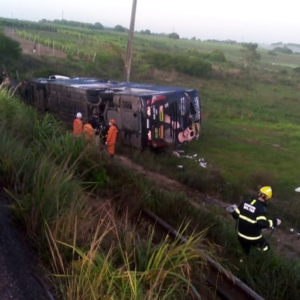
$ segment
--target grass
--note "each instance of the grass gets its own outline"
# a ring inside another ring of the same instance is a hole
[[[44,262],[51,268],[53,285],[57,288],[57,293],[70,299],[185,299],[196,293],[204,294],[210,299],[214,299],[214,295],[207,296],[208,290],[203,291],[203,271],[206,266],[205,255],[220,256],[223,265],[231,268],[233,272],[263,296],[273,299],[288,299],[297,297],[299,290],[297,282],[297,262],[292,262],[272,252],[266,256],[252,260],[239,267],[238,260],[241,254],[237,241],[232,220],[227,218],[227,212],[217,209],[208,209],[204,204],[198,208],[193,207],[184,193],[169,193],[157,188],[150,182],[115,163],[106,163],[103,157],[103,164],[97,165],[97,171],[89,166],[90,159],[94,160],[93,151],[73,159],[80,152],[60,124],[53,119],[51,129],[45,125],[49,117],[39,117],[29,106],[27,113],[17,113],[26,110],[22,103],[1,91],[0,99],[1,105],[0,117],[3,125],[8,124],[14,118],[19,126],[1,127],[1,162],[0,167],[2,178],[6,178],[5,186],[14,200],[12,208],[16,217],[24,225],[31,240],[39,250]],[[189,237],[186,245],[180,245],[167,239],[157,242],[154,238],[153,229],[136,225],[130,222],[130,215],[136,213],[139,205],[146,205],[161,217]],[[94,179],[100,174],[108,179],[99,187]],[[163,157],[150,155],[153,166],[160,164]],[[206,245],[202,253],[195,252],[195,247]],[[30,130],[20,130],[20,125],[28,124]],[[45,150],[44,138],[50,142],[48,151]],[[260,271],[254,282],[251,273]],[[282,272],[265,272],[275,267]],[[218,244],[217,248],[208,242],[208,239]],[[84,166],[92,170],[83,173]],[[79,143],[77,147],[82,149],[83,145]],[[59,145],[63,151],[58,151]],[[283,295],[284,290],[288,298]],[[285,275],[283,281],[282,271]]]
[[[146,47],[162,51],[182,52],[189,48],[201,51],[210,51],[216,48],[222,49],[228,60],[235,59],[222,65],[217,65],[213,78],[206,80],[186,76],[173,72],[171,77],[166,72],[147,69],[141,75],[133,65],[132,80],[193,87],[199,89],[203,109],[202,132],[199,141],[183,146],[186,153],[196,153],[208,162],[208,169],[203,169],[192,160],[182,158],[178,159],[165,154],[158,156],[151,153],[140,153],[130,150],[130,157],[135,161],[156,172],[163,173],[205,193],[219,197],[230,203],[237,203],[248,196],[249,190],[255,194],[260,185],[272,185],[274,192],[274,198],[270,204],[269,211],[270,216],[282,216],[283,226],[289,222],[298,225],[298,216],[297,212],[300,208],[294,190],[299,184],[298,153],[300,149],[299,139],[298,108],[299,76],[294,73],[291,67],[298,65],[298,56],[279,54],[272,58],[262,50],[262,61],[248,73],[243,72],[239,64],[240,56],[239,46],[222,45],[204,42],[176,41],[159,37],[147,37],[137,35],[136,50],[141,51]],[[283,285],[289,287],[288,299],[297,298],[298,285],[293,281],[298,279],[294,266],[298,266],[297,262],[292,264],[283,257],[279,258],[274,253],[267,256],[264,261],[258,260],[240,267],[236,258],[240,256],[232,222],[223,220],[223,213],[218,211],[208,212],[203,208],[199,211],[189,205],[184,195],[171,195],[154,191],[154,186],[149,185],[143,178],[138,178],[130,173],[123,174],[124,170],[114,164],[108,165],[99,165],[99,173],[84,156],[77,162],[78,152],[71,156],[69,166],[75,165],[79,175],[93,183],[100,176],[102,184],[117,192],[112,198],[119,211],[124,211],[128,200],[132,207],[134,203],[146,203],[164,218],[176,227],[182,226],[182,220],[192,228],[207,229],[207,236],[222,247],[221,253],[237,275],[267,298],[274,299],[284,299]],[[15,127],[17,140],[6,133],[5,143],[12,143],[9,147],[21,152],[22,147],[33,144],[35,153],[46,149],[47,139],[39,143],[40,133],[36,141],[25,134],[32,131],[32,112],[26,112],[31,115],[30,120],[11,122]],[[62,139],[53,138],[53,146],[47,155],[60,163],[73,148],[71,136]],[[23,165],[18,160],[18,154],[8,159],[6,150],[0,165],[11,176],[7,177],[9,186],[14,186],[15,174],[22,174]],[[78,71],[68,70],[76,76],[93,75],[94,69],[84,70],[84,63],[72,62],[72,69],[75,65]],[[115,33],[109,37],[119,48],[124,46],[125,36],[119,39]],[[265,271],[278,266],[287,274],[284,281],[279,273]],[[102,196],[111,195],[106,188],[96,192]],[[0,107],[0,111],[5,117],[14,115]],[[66,244],[70,245],[71,252],[75,250],[72,237]],[[75,227],[67,227],[68,237]],[[255,282],[251,274],[261,274]],[[179,171],[176,166],[180,162],[184,167]],[[112,74],[119,74],[117,70],[111,70]],[[291,205],[283,205],[282,201],[287,201]],[[20,163],[19,168],[14,167],[14,163]],[[63,67],[65,62],[58,60]],[[104,34],[99,41],[104,41]],[[18,116],[23,114],[21,109]],[[118,149],[119,152],[128,150]],[[85,172],[85,165],[89,171]]]
[[[102,211],[89,248],[83,249],[76,245],[76,235],[72,245],[56,241],[50,231],[48,235],[54,265],[56,282],[61,287],[63,295],[67,295],[68,299],[169,299],[173,298],[180,299],[185,299],[187,295],[191,293],[191,288],[195,290],[189,278],[190,269],[198,261],[205,261],[205,257],[201,257],[194,247],[202,239],[201,235],[190,236],[188,244],[180,245],[175,241],[171,243],[167,237],[158,244],[154,240],[154,234],[153,229],[141,237],[135,228],[129,227],[127,222],[123,223],[115,219],[111,212],[104,213]],[[60,246],[72,249],[73,264],[66,264],[63,256],[59,250]],[[105,246],[110,239],[110,246]],[[206,267],[204,262],[202,268]]]
[[[16,219],[26,232],[31,242],[39,252],[44,262],[52,271],[53,287],[57,287],[57,295],[71,299],[185,299],[197,291],[193,285],[191,277],[191,270],[195,264],[201,275],[206,265],[206,252],[200,253],[195,250],[195,245],[201,244],[203,233],[195,233],[189,237],[188,243],[181,245],[176,241],[172,242],[167,237],[159,243],[155,238],[153,228],[142,230],[130,221],[131,214],[124,215],[126,199],[130,198],[136,202],[135,206],[146,197],[145,182],[138,180],[136,175],[123,172],[119,174],[120,168],[102,157],[103,163],[94,163],[97,154],[92,149],[88,152],[84,151],[84,144],[79,140],[73,141],[60,123],[48,116],[39,116],[33,109],[22,104],[19,100],[0,90],[1,145],[0,150],[1,156],[0,169],[6,191],[13,201],[10,206]],[[99,174],[106,178],[99,187],[99,181],[93,181],[95,175],[99,180]],[[7,126],[12,120],[16,120],[13,126]],[[202,277],[197,280],[198,284],[204,281]],[[131,213],[136,213],[131,205]],[[107,169],[102,169],[105,164]],[[98,192],[92,191],[99,188]]]

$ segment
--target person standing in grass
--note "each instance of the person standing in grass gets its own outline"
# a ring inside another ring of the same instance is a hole
[[[89,148],[93,142],[94,136],[94,130],[92,126],[90,121],[87,122],[89,123],[86,123],[83,127],[83,133],[88,146]]]
[[[94,111],[92,117],[90,119],[90,124],[92,125],[94,132],[95,145],[98,146],[99,146],[100,134],[100,127],[99,116],[98,112]]]
[[[115,147],[117,136],[118,130],[115,124],[115,120],[113,119],[112,118],[109,122],[109,127],[107,135],[106,143],[108,152],[109,152],[110,156],[110,157],[114,157],[115,151]]]
[[[274,228],[281,224],[281,219],[267,219],[266,215],[267,213],[266,205],[268,201],[272,198],[272,188],[269,186],[264,186],[259,191],[257,199],[253,199],[249,201],[242,202],[237,208],[237,205],[232,213],[233,218],[237,220],[238,235],[238,239],[240,243],[245,254],[248,255],[250,254],[251,247],[256,247],[262,251],[266,251],[270,249],[269,243],[265,239],[262,235],[262,229],[267,228]]]
[[[73,123],[73,133],[74,137],[78,137],[81,136],[82,132],[83,132],[82,115],[80,112],[78,112],[75,119]]]

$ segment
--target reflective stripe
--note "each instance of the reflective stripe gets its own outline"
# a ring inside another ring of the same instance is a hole
[[[266,220],[268,219],[264,216],[259,216],[255,219],[258,220]]]
[[[273,227],[273,221],[271,220],[269,220],[270,227]]]
[[[238,235],[243,238],[249,240],[256,240],[261,238],[263,236],[261,235],[257,236],[259,237],[251,237],[244,235],[239,232],[238,231]]]
[[[255,220],[253,220],[245,216],[241,215],[240,214],[240,218],[250,223],[255,224],[258,222]]]
[[[236,207],[235,212],[238,214],[240,214],[240,210],[237,208]]]
[[[254,200],[249,204],[254,205],[256,201],[256,200]]]
[[[266,246],[261,250],[263,251],[267,251],[269,248],[270,247]]]

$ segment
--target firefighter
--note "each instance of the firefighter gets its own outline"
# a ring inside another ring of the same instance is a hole
[[[262,235],[262,229],[271,227],[275,228],[282,223],[280,219],[267,219],[266,215],[267,211],[266,206],[267,202],[272,198],[272,188],[269,186],[264,186],[259,191],[257,199],[253,199],[249,201],[242,202],[232,213],[233,218],[237,219],[238,239],[246,256],[250,254],[251,247],[258,247],[259,250],[266,251],[270,249],[269,244]]]
[[[109,122],[109,127],[107,135],[106,143],[108,152],[109,152],[110,156],[110,157],[114,157],[115,151],[115,147],[117,136],[118,130],[115,124],[115,120],[113,119],[112,118]]]
[[[74,119],[73,126],[73,133],[74,137],[78,137],[81,136],[83,129],[82,119],[82,115],[79,111],[76,116],[76,119]]]
[[[95,145],[98,146],[99,146],[100,134],[100,127],[99,116],[98,112],[94,111],[92,117],[90,119],[90,123],[93,128],[94,132]]]
[[[94,139],[94,130],[92,126],[90,121],[84,125],[83,128],[83,132],[85,139],[87,143],[87,145],[89,148],[92,144]]]

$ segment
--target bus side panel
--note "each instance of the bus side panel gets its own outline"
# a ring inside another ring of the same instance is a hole
[[[146,101],[146,122],[148,144],[149,144],[155,147],[162,147],[172,143],[176,145],[193,140],[194,134],[192,127],[192,123],[190,105],[189,97],[186,93],[179,91],[181,92],[172,92],[164,94],[159,94],[151,97],[151,99]]]
[[[141,122],[141,101],[139,97],[135,95],[119,94],[115,94],[113,100],[113,107],[108,106],[107,113],[107,120],[114,119],[119,130],[119,138],[121,142],[125,144],[130,145],[136,148],[141,148],[142,146],[141,139],[142,141]]]

